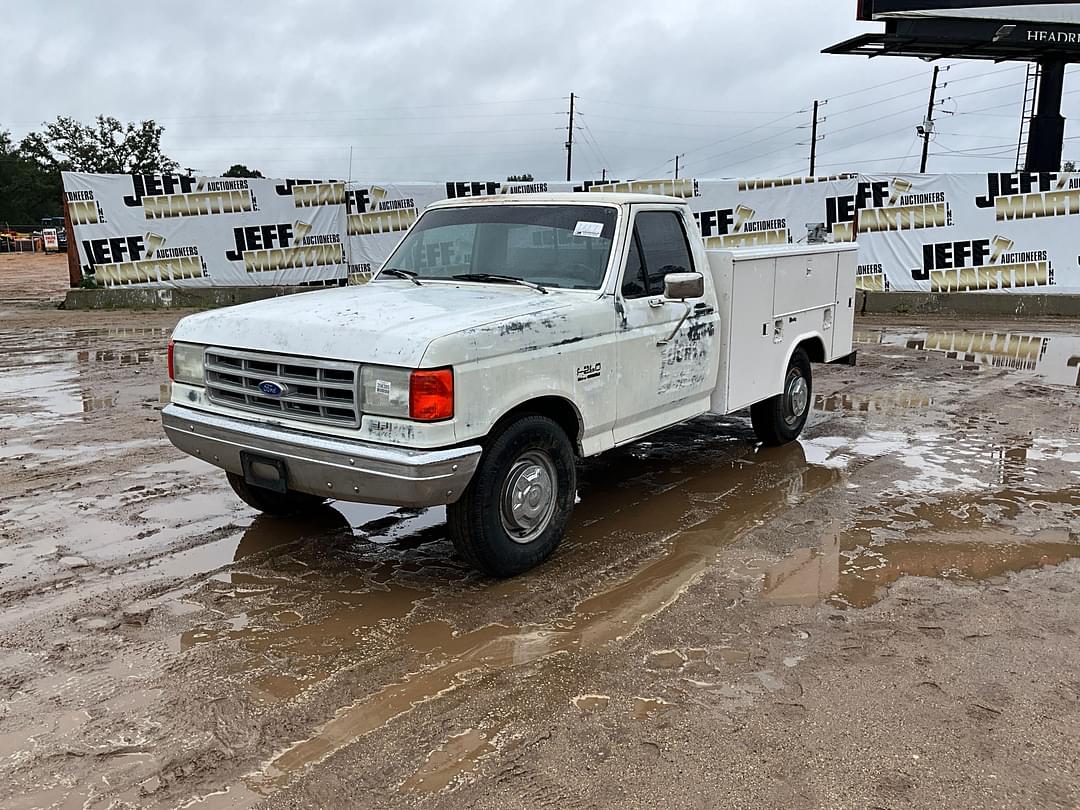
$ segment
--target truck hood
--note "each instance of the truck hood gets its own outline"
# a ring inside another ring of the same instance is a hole
[[[192,315],[180,321],[173,334],[173,340],[240,349],[407,367],[418,367],[429,344],[436,338],[495,322],[548,312],[570,305],[569,294],[552,291],[546,296],[524,287],[437,283],[417,286],[404,279],[336,289],[292,295]]]

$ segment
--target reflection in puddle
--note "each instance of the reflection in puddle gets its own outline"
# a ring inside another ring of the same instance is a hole
[[[585,714],[600,712],[607,708],[610,701],[610,697],[606,695],[590,694],[576,696],[572,701],[573,705]]]
[[[834,394],[827,396],[819,394],[815,396],[813,407],[816,411],[829,413],[840,412],[887,414],[930,408],[934,405],[934,399],[930,397],[913,390],[899,390],[869,393]]]
[[[913,537],[881,541],[873,539],[874,530],[880,527],[870,521],[851,530],[830,534],[819,547],[800,549],[766,571],[762,596],[774,604],[810,606],[823,601],[836,606],[865,608],[882,599],[888,586],[905,576],[927,577],[957,582],[978,582],[1024,570],[1055,565],[1080,557],[1080,543],[1065,530],[1043,532],[1030,538],[998,528],[912,532]]]
[[[633,717],[637,720],[645,720],[659,713],[672,708],[672,704],[664,699],[658,698],[653,698],[635,697],[634,702]]]
[[[1080,387],[1080,335],[1057,334],[1037,335],[1008,332],[985,332],[961,330],[936,330],[916,332],[894,332],[887,330],[856,330],[856,343],[896,345],[915,350],[941,353],[970,365],[1031,372],[1052,384]]]
[[[85,409],[83,399],[77,388],[78,377],[73,367],[60,367],[51,369],[9,370],[0,372],[0,401],[11,400],[20,408],[28,409],[36,413],[65,416],[83,413]],[[14,415],[4,414],[0,419],[0,426],[4,426],[5,420],[18,418]]]

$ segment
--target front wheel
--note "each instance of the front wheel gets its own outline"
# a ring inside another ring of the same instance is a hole
[[[812,393],[812,375],[809,357],[804,349],[799,348],[793,354],[786,373],[783,393],[751,406],[751,419],[754,430],[760,441],[769,446],[779,446],[795,440],[800,434],[808,418]]]
[[[538,565],[552,554],[561,540],[574,504],[576,489],[576,472],[573,448],[564,430],[550,418],[528,414],[508,424],[486,448],[470,484],[457,502],[447,507],[448,529],[455,547],[468,563],[488,574],[499,577],[514,576]]]
[[[290,490],[283,494],[247,483],[242,475],[227,472],[228,481],[237,496],[251,507],[266,514],[278,516],[292,516],[313,510],[325,503],[326,498]]]

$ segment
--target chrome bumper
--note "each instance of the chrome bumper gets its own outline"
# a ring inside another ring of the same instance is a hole
[[[236,474],[243,474],[241,452],[245,451],[282,460],[286,467],[288,489],[344,500],[396,506],[421,507],[454,503],[472,478],[481,455],[480,446],[428,451],[407,449],[315,435],[205,412],[171,404],[162,410],[162,422],[167,437],[180,450]]]

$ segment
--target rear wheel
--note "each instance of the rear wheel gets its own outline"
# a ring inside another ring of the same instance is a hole
[[[472,480],[460,499],[447,507],[449,533],[456,549],[470,564],[490,575],[501,577],[514,576],[538,565],[552,554],[561,540],[574,504],[576,489],[576,472],[573,448],[565,432],[550,418],[528,414],[504,427],[487,446]]]
[[[247,483],[242,475],[227,472],[228,481],[237,496],[247,504],[258,511],[271,515],[282,516],[298,515],[317,508],[326,502],[326,498],[290,490],[283,494]]]
[[[804,349],[798,348],[792,356],[785,378],[783,393],[751,406],[751,420],[756,435],[765,445],[776,446],[793,441],[800,435],[809,414],[812,391],[812,375],[809,357]]]

